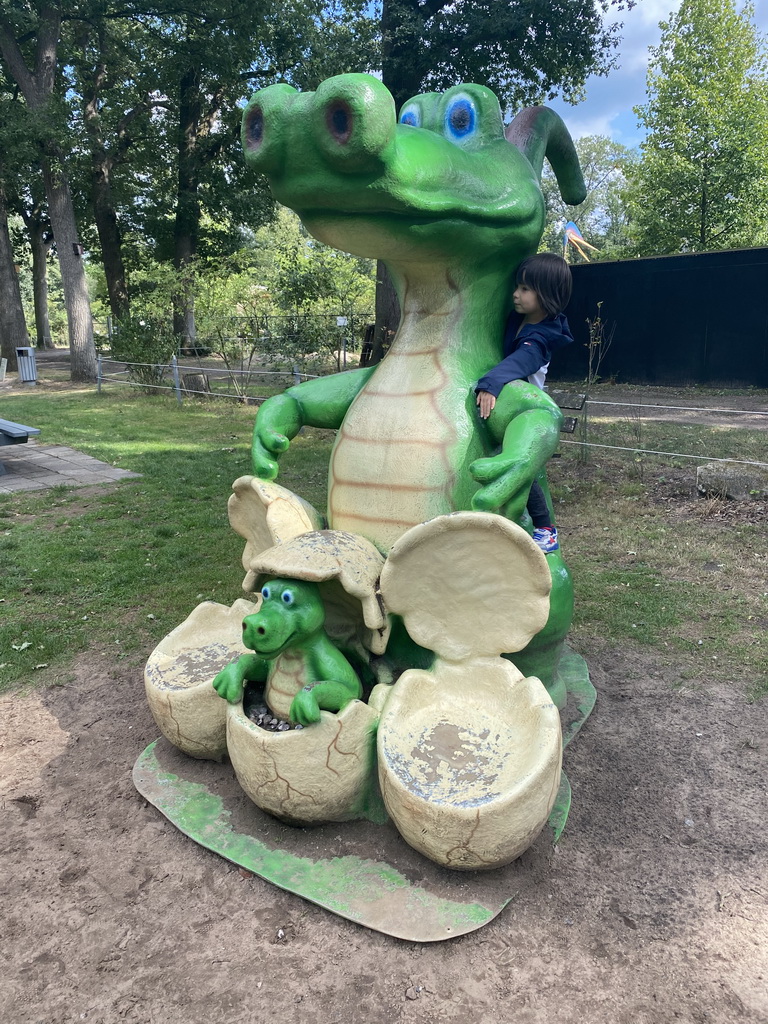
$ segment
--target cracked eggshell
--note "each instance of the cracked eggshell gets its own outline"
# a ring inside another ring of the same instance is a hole
[[[253,586],[257,588],[270,577],[284,577],[317,583],[326,609],[326,631],[335,640],[349,640],[359,634],[364,647],[376,654],[384,653],[390,630],[390,624],[378,594],[378,581],[384,562],[383,556],[369,541],[357,535],[335,530],[321,530],[302,534],[262,552],[249,563],[249,573]]]
[[[298,731],[272,732],[262,729],[244,715],[242,704],[229,706],[227,717],[227,741],[229,754],[240,786],[255,804],[272,815],[293,824],[312,824],[328,821],[344,821],[361,817],[371,783],[375,773],[375,738],[378,713],[362,701],[351,701],[338,715],[322,711],[320,721]]]
[[[251,476],[242,476],[232,484],[233,494],[229,497],[228,510],[230,522],[234,530],[247,541],[241,561],[247,574],[243,583],[243,590],[250,591],[254,589],[251,561],[269,547],[283,543],[303,533],[322,529],[324,524],[322,516],[306,501],[280,485]]]
[[[461,512],[439,517],[409,529],[392,547],[381,575],[380,587],[387,611],[401,615],[412,639],[449,661],[460,661],[468,657],[497,655],[521,650],[545,625],[548,617],[551,577],[545,556],[524,529],[492,513]]]
[[[523,676],[509,661],[489,657],[457,666],[438,661],[433,671],[409,670],[396,682],[383,710],[378,731],[379,780],[386,809],[404,839],[420,853],[445,867],[468,870],[496,868],[512,861],[531,845],[546,822],[558,792],[562,760],[561,726],[558,712],[539,679]]]
[[[258,604],[240,598],[230,607],[214,602],[203,602],[151,652],[145,668],[145,688],[150,710],[163,735],[175,746],[191,756],[219,761],[226,752],[226,702],[213,690],[212,681],[218,672],[247,651],[242,642],[242,618],[258,610]]]

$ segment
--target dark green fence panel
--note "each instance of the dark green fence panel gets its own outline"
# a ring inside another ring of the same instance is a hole
[[[557,353],[549,372],[549,380],[578,380],[586,378],[588,366],[588,320],[595,318],[599,301],[608,333],[615,324],[614,338],[600,368],[600,376],[626,383],[768,387],[768,248],[749,249],[577,265],[573,266],[574,296],[566,311],[576,343]]]

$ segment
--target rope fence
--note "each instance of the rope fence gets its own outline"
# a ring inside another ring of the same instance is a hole
[[[714,408],[646,403],[636,403],[631,401],[613,402],[586,398],[585,405],[606,406],[628,410],[633,418],[646,419],[655,422],[659,421],[657,417],[642,415],[641,410],[656,410],[680,412],[692,412],[716,415],[721,414],[751,416],[768,416],[768,410],[751,410],[724,408]],[[639,447],[599,444],[601,443],[569,440],[562,439],[561,444],[573,445],[582,448],[593,448],[627,452],[639,455],[653,455],[694,460],[700,463],[709,462],[724,463],[762,468],[768,468],[768,462],[740,459],[646,449]]]
[[[226,368],[179,364],[174,355],[168,364],[126,363],[99,356],[97,386],[99,393],[106,382],[145,390],[174,392],[179,404],[183,404],[183,397],[192,395],[211,398],[227,398],[255,403],[265,401],[272,396],[248,395],[242,392],[210,391],[194,389],[183,383],[179,374],[180,370],[220,380],[237,377],[253,378],[264,377],[281,378],[284,384],[289,377],[293,384],[312,379],[318,379],[319,375],[304,374],[295,366],[289,371],[277,371],[258,369],[239,370]],[[561,439],[561,444],[631,453],[637,455],[648,455],[694,460],[700,463],[711,462],[748,466],[768,469],[768,462],[648,449],[643,448]],[[640,410],[652,410],[767,417],[768,410],[749,410],[593,400],[588,398],[584,405],[607,406],[629,409],[633,415],[642,418]],[[132,372],[131,367],[146,369],[157,372],[161,380],[166,373],[171,373],[173,384],[154,383],[123,379]],[[104,363],[115,363],[127,369],[104,373]]]
[[[216,380],[246,378],[246,388],[252,379],[264,377],[281,378],[276,384],[285,384],[288,377],[294,385],[319,376],[300,372],[295,364],[291,371],[276,371],[260,369],[239,370],[232,368],[179,364],[174,354],[169,363],[146,363],[117,361],[99,355],[97,362],[97,391],[101,392],[103,384],[107,382],[129,387],[147,390],[174,392],[178,403],[182,405],[184,396],[196,395],[215,398],[229,398],[241,401],[257,402],[264,401],[271,396],[259,395],[249,395],[242,391],[237,392],[202,390],[191,387],[182,380],[179,371]],[[124,378],[134,372],[134,368],[147,371],[161,381],[168,372],[173,378],[173,384],[153,383],[149,380],[130,380]],[[104,366],[107,362],[127,367],[123,370],[105,372]]]

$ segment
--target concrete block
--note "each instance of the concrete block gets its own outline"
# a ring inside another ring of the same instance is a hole
[[[737,500],[768,499],[768,470],[755,466],[720,463],[710,463],[697,467],[697,488],[700,495],[725,497]]]

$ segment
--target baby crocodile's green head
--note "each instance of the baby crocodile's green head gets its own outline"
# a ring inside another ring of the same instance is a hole
[[[243,622],[243,644],[269,661],[287,650],[312,640],[323,627],[325,616],[324,607],[316,583],[278,578],[264,584],[261,591],[262,603],[259,612],[246,616]]]
[[[271,86],[255,94],[244,112],[242,138],[247,162],[267,176],[275,198],[298,213],[310,232],[321,240],[355,254],[397,262],[427,260],[484,263],[495,258],[512,265],[535,250],[543,228],[545,211],[536,168],[518,146],[506,140],[499,102],[491,91],[479,85],[459,85],[442,94],[423,94],[406,102],[397,120],[393,98],[381,81],[364,74],[348,74],[325,80],[316,92],[301,94],[286,84]]]

